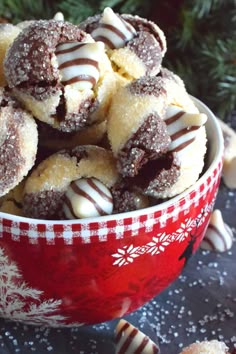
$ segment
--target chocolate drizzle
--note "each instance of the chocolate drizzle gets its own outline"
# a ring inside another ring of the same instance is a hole
[[[124,320],[121,320],[116,329],[115,341],[116,345],[116,354],[130,353],[143,354],[141,353],[157,354],[160,352],[158,347],[151,339],[128,322]]]
[[[77,218],[89,217],[107,215],[111,214],[113,207],[113,200],[110,192],[107,187],[95,178],[83,178],[71,182],[69,187],[65,194],[64,203],[64,212],[66,217],[70,219]]]
[[[111,49],[127,47],[133,53],[137,56],[139,65],[140,65],[140,61],[143,63],[144,75],[154,75],[158,74],[166,49],[166,42],[164,34],[160,28],[154,23],[145,19],[136,16],[123,14],[119,15],[115,14],[128,28],[132,36],[126,39],[126,41],[120,39],[121,43],[120,46],[114,45],[114,37],[121,38],[115,33],[119,27],[111,23],[115,29],[113,30],[100,28],[103,15],[101,14],[89,18],[80,24],[80,28],[92,35],[95,40],[101,40]]]
[[[74,180],[71,184],[71,188],[75,194],[76,194],[83,197],[92,203],[95,208],[100,216],[105,215],[107,215],[107,213],[98,203],[95,198],[94,198],[89,194],[85,191],[81,189],[75,181]],[[89,179],[88,178],[86,182],[104,198],[104,194],[105,195],[105,199],[109,201],[110,203],[113,200],[99,189],[96,186],[90,179]]]
[[[99,55],[103,47],[98,43],[85,43],[69,42],[58,45],[55,52],[59,64],[58,68],[62,76],[61,81],[64,86],[69,85],[75,85],[75,87],[81,90],[95,86],[99,77],[99,65],[98,63]]]
[[[106,29],[112,32],[122,39],[125,43],[126,42],[126,38],[125,36],[120,30],[113,26],[108,24],[101,24],[100,23],[99,28],[104,29]],[[97,41],[101,41],[107,45],[110,49],[115,49],[115,46],[111,39],[109,39],[108,35],[107,37],[104,35],[96,35],[92,37]]]
[[[52,64],[52,56],[57,46],[61,43],[68,41],[74,41],[81,42],[85,40],[86,34],[78,28],[78,27],[66,22],[52,20],[48,21],[41,20],[39,21],[35,21],[21,32],[9,50],[5,60],[5,74],[10,88],[21,86],[27,94],[28,90],[28,87],[34,86],[36,90],[43,82],[45,90],[49,89],[49,97],[51,94],[51,83],[59,82],[59,72]]]
[[[179,152],[185,148],[189,145],[195,140],[197,131],[201,126],[205,123],[206,119],[205,115],[197,113],[193,114],[194,113],[187,113],[183,111],[178,107],[173,105],[167,108],[166,117],[164,120],[167,126],[167,129],[171,139],[171,143],[169,147],[169,151],[174,152]]]
[[[113,12],[111,8],[106,8],[101,16],[96,28],[94,28],[90,35],[97,41],[101,41],[110,49],[114,49],[124,47],[136,34],[136,32],[132,25],[131,25],[124,20],[118,15]]]

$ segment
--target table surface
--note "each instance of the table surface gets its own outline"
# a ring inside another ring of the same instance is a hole
[[[178,354],[182,348],[197,340],[214,339],[222,340],[232,349],[236,343],[236,283],[235,279],[236,269],[236,190],[229,190],[222,183],[219,192],[215,207],[221,210],[225,221],[233,230],[235,238],[232,249],[224,253],[218,253],[199,250],[189,261],[181,276],[167,289],[151,301],[135,312],[125,317],[130,322],[161,346],[161,354]],[[114,339],[114,330],[118,320],[87,327],[55,329],[29,326],[0,319],[0,354],[22,353],[26,354],[31,353],[44,354],[48,353],[65,354],[110,354],[115,353]]]

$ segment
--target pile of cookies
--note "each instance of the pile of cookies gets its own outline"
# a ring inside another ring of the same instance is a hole
[[[102,14],[91,17],[79,25],[73,25],[60,17],[56,19],[25,22],[15,26],[9,24],[0,26],[0,80],[2,87],[0,91],[0,181],[1,210],[33,218],[48,219],[76,219],[130,211],[154,205],[179,194],[196,182],[203,169],[207,142],[205,129],[206,115],[199,112],[187,92],[181,79],[163,66],[163,59],[167,49],[165,36],[161,29],[152,22],[137,16],[115,13],[107,7]]]

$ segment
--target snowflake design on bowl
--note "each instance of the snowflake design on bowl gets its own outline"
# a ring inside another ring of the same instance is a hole
[[[147,244],[148,248],[147,253],[151,253],[151,255],[159,254],[160,253],[165,251],[166,246],[168,246],[169,245],[171,241],[171,237],[165,233],[161,233],[163,234],[158,234],[158,236],[157,237],[153,237],[152,241]]]
[[[67,318],[55,312],[59,312],[62,302],[61,300],[49,299],[42,301],[43,291],[29,287],[27,283],[22,280],[22,276],[15,262],[10,261],[7,255],[4,254],[4,249],[0,247],[0,316],[9,319],[35,325],[39,324],[53,327],[68,326],[65,322]],[[78,326],[84,325],[79,323],[72,324]]]
[[[112,254],[111,256],[116,259],[113,263],[113,265],[121,267],[129,264],[134,262],[135,259],[147,253],[149,253],[153,256],[165,251],[166,247],[167,247],[173,242],[182,242],[188,238],[191,233],[204,223],[207,216],[212,210],[214,205],[214,201],[210,204],[203,207],[197,217],[193,219],[191,218],[186,218],[182,224],[181,222],[180,228],[172,234],[160,233],[153,237],[151,241],[144,245],[135,247],[134,248],[133,244],[124,246],[123,248],[118,248],[116,253]]]
[[[126,246],[122,247],[124,248],[119,248],[115,254],[112,254],[112,258],[113,257],[117,259],[113,262],[113,265],[123,266],[128,264],[133,263],[134,259],[142,255],[147,253],[151,253],[151,255],[154,255],[164,251],[166,246],[170,245],[171,239],[170,241],[170,236],[165,233],[162,233],[157,235],[157,236],[152,238],[152,241],[151,241],[145,245],[136,247],[132,246],[134,245]]]
[[[181,223],[180,227],[176,232],[171,235],[172,239],[172,241],[177,241],[181,242],[185,240],[188,236],[189,234],[195,226],[195,220],[193,220],[190,218],[188,219],[186,219],[184,223]]]
[[[139,257],[139,253],[138,252],[140,247],[133,247],[133,245],[129,245],[131,246],[124,246],[123,248],[119,248],[117,251],[117,253],[113,254],[112,257],[117,258],[114,262],[113,265],[123,266],[133,262],[135,257],[136,258]],[[144,253],[143,251],[142,255]]]

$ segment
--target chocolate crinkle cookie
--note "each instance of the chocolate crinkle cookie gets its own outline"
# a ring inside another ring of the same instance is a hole
[[[145,75],[155,75],[160,71],[161,63],[166,51],[166,40],[163,31],[154,23],[140,17],[127,14],[117,14],[113,12],[111,8],[106,8],[102,14],[90,17],[79,25],[81,29],[91,34],[92,37],[97,41],[102,41],[106,46],[110,60],[115,66],[118,72],[123,75],[127,75],[132,78],[136,79]]]
[[[20,183],[25,176],[26,176],[33,165],[35,160],[37,150],[38,138],[37,126],[32,116],[21,108],[18,102],[7,93],[5,89],[0,88],[0,196],[5,195],[10,190]]]
[[[189,187],[198,179],[203,167],[203,162],[206,149],[206,135],[204,125],[207,119],[206,115],[200,113],[189,97],[182,82],[169,71],[163,70],[157,77],[145,76],[133,81],[127,85],[119,88],[111,103],[107,128],[109,139],[113,153],[116,158],[118,171],[125,178],[129,178],[129,183],[136,187],[138,191],[151,197],[165,199],[177,195]]]
[[[51,20],[39,20],[34,22],[22,30],[9,49],[4,64],[5,76],[9,87],[12,92],[36,118],[64,132],[78,131],[91,124],[104,113],[92,115],[102,106],[102,110],[106,110],[112,79],[112,71],[110,63],[105,53],[103,43],[95,43],[91,36],[83,31],[77,26],[67,22]],[[103,80],[108,87],[103,88]]]
[[[111,152],[98,146],[86,145],[78,146],[71,150],[64,150],[50,156],[42,162],[35,168],[27,179],[25,185],[23,197],[23,206],[24,214],[29,217],[47,219],[64,219],[62,218],[72,219],[81,218],[80,207],[81,203],[80,196],[84,199],[90,202],[95,190],[101,190],[101,194],[104,195],[103,189],[108,190],[117,182],[118,176],[114,160]],[[89,214],[93,205],[86,203],[82,207],[84,217],[84,210],[88,210],[86,214]],[[98,201],[101,202],[101,197]]]

